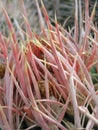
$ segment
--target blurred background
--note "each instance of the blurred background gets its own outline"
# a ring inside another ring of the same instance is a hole
[[[74,23],[74,14],[75,10],[74,3],[75,5],[75,0],[43,0],[44,3],[48,13],[50,17],[54,19],[55,12],[56,12],[57,18],[59,23],[65,28],[65,27],[68,28],[69,26],[72,27]],[[23,26],[24,22],[23,24],[23,17],[21,13],[21,0],[2,0],[3,4],[7,11],[13,24],[16,24],[15,21],[21,26]],[[39,29],[39,25],[38,14],[36,6],[36,4],[35,0],[24,0],[24,2],[27,12],[29,21],[31,26],[34,31],[38,31]],[[6,31],[4,30],[8,27],[6,27],[5,18],[3,14],[1,8],[0,10],[0,31]],[[94,22],[97,22],[98,24],[98,1],[97,4],[96,9]],[[96,0],[89,0],[90,4],[89,6],[90,8],[90,13],[93,8]],[[85,5],[84,7],[85,0],[81,0],[82,2],[82,8],[84,9]],[[38,0],[38,1],[40,5],[40,0]]]

